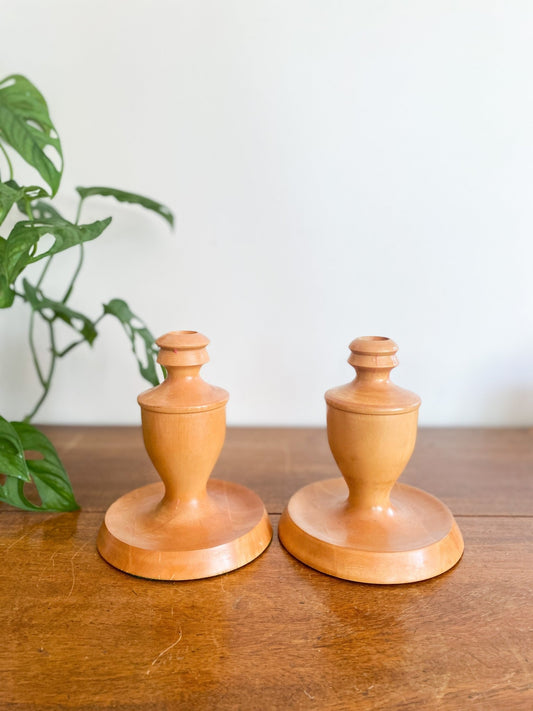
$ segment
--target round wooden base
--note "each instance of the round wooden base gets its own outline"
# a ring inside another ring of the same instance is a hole
[[[391,505],[386,509],[375,508],[362,510],[348,505],[348,489],[343,478],[320,481],[302,488],[291,499],[280,520],[279,537],[285,548],[300,561],[320,571],[339,578],[366,583],[391,584],[415,582],[436,576],[448,570],[461,558],[464,546],[460,531],[449,509],[436,498],[414,487],[398,484],[393,487],[390,498]]]
[[[203,499],[171,506],[162,502],[164,487],[162,483],[153,484],[134,490],[115,501],[107,511],[98,536],[97,547],[103,558],[113,566],[127,573],[146,578],[162,580],[189,580],[213,576],[233,570],[250,562],[262,553],[272,540],[272,528],[262,501],[255,493],[240,485],[218,480],[210,480],[207,485],[207,494]]]

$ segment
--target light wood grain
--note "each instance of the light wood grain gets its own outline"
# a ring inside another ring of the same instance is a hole
[[[533,508],[533,428],[513,429],[481,428],[422,428],[418,432],[415,451],[399,481],[429,491],[447,504],[455,515],[531,515]],[[253,489],[261,497],[269,513],[281,513],[294,491],[314,481],[338,476],[338,469],[329,449],[325,428],[263,428],[233,427],[228,429],[224,447],[213,472],[213,477],[242,484]],[[130,490],[160,480],[144,449],[140,427],[79,427],[47,426],[42,428],[56,445],[72,480],[77,498],[84,511],[105,511],[114,500]],[[0,503],[0,510],[10,510]]]
[[[3,563],[0,615],[4,641],[0,647],[0,705],[2,709],[209,709],[369,709],[529,710],[533,703],[532,636],[533,602],[531,584],[533,565],[533,529],[529,518],[460,518],[466,542],[465,556],[454,570],[428,582],[386,588],[337,580],[299,564],[274,540],[267,553],[238,571],[208,580],[174,583],[148,581],[124,575],[107,565],[96,553],[95,540],[101,518],[99,514],[83,513],[54,516],[15,514],[1,516],[0,545]]]
[[[391,370],[397,366],[397,344],[388,337],[358,337],[350,343],[349,363],[355,368],[356,376],[351,382],[326,391],[328,443],[343,478],[329,479],[309,484],[295,492],[287,504],[279,524],[280,540],[289,552],[302,562],[322,572],[348,580],[367,583],[394,584],[421,581],[448,571],[461,557],[464,546],[460,530],[449,509],[439,500],[422,490],[397,482],[409,461],[415,447],[420,398],[390,381]]]
[[[532,489],[533,430],[421,429],[411,466],[401,479],[431,490],[453,507],[465,539],[465,555],[455,568],[441,576],[418,584],[386,587],[353,583],[326,576],[299,563],[283,550],[276,538],[263,556],[235,572],[205,580],[175,583],[155,582],[124,575],[102,561],[94,545],[104,510],[119,494],[158,479],[144,451],[140,428],[47,427],[68,465],[82,512],[57,515],[26,514],[0,506],[0,553],[3,567],[0,591],[0,709],[7,711],[97,710],[111,708],[127,711],[222,710],[319,709],[377,711],[463,711],[529,711],[533,706],[533,501]],[[295,488],[336,473],[323,429],[229,429],[217,476],[253,487],[267,502],[275,525],[283,503]]]
[[[168,371],[164,382],[138,395],[145,448],[162,481],[135,489],[121,496],[108,508],[97,539],[98,550],[105,560],[123,572],[142,577],[160,580],[192,580],[225,573],[248,563],[264,551],[272,538],[272,529],[263,503],[253,491],[235,483],[209,479],[223,446],[226,430],[226,405],[229,395],[224,389],[205,383],[199,371],[209,359],[206,348],[210,340],[196,331],[172,331],[155,341],[160,349],[157,360]]]

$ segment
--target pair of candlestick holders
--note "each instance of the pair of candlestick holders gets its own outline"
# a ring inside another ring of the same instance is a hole
[[[279,522],[279,540],[294,557],[311,567],[338,578],[367,583],[392,584],[420,581],[444,573],[460,559],[464,547],[461,533],[449,509],[441,501],[416,488],[396,483],[414,450],[420,398],[390,382],[390,371],[398,364],[396,343],[386,337],[362,337],[351,342],[349,362],[357,370],[354,381],[326,392],[328,442],[343,477],[315,482],[293,494]],[[226,427],[224,410],[229,397],[225,390],[207,384],[200,376],[200,367],[209,360],[206,337],[195,331],[174,331],[158,339],[158,361],[169,373],[162,384],[139,395],[145,447],[163,482],[141,487],[117,499],[108,510],[98,536],[97,547],[103,558],[118,569],[140,577],[162,580],[191,580],[226,573],[250,562],[268,548],[273,530],[261,498],[241,485],[209,478],[223,445]]]

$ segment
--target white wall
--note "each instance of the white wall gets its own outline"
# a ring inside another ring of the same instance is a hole
[[[113,214],[112,229],[87,249],[87,264],[72,306],[96,315],[98,303],[120,295],[144,318],[156,335],[179,328],[200,330],[211,338],[211,361],[204,377],[231,390],[228,419],[231,424],[324,424],[323,391],[351,378],[347,345],[356,335],[387,335],[399,342],[401,363],[395,381],[422,395],[422,425],[527,425],[533,422],[533,3],[507,0],[408,1],[214,0],[75,0],[21,0],[1,7],[0,73],[26,73],[44,92],[61,135],[67,163],[60,205],[73,214],[75,185],[105,184],[145,193],[168,203],[177,215],[177,231],[171,234],[161,219],[102,200],[84,212],[86,220]],[[83,348],[60,364],[51,396],[37,420],[41,422],[133,423],[139,420],[136,396],[144,387],[119,327],[104,323],[95,349]],[[22,308],[0,314],[0,412],[11,419],[22,416],[38,393],[25,343],[26,313]]]

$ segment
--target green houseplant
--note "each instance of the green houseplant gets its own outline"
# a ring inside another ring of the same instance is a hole
[[[78,187],[78,207],[73,222],[62,216],[52,201],[58,192],[63,172],[63,155],[61,143],[43,96],[28,79],[20,75],[11,75],[0,82],[0,308],[8,309],[19,299],[29,308],[28,345],[42,393],[22,422],[12,422],[0,415],[0,475],[0,501],[31,511],[64,511],[78,508],[67,474],[51,442],[31,422],[48,395],[58,362],[82,344],[92,345],[98,336],[98,325],[103,318],[116,319],[128,336],[142,376],[151,384],[158,384],[154,340],[149,330],[121,298],[102,304],[97,317],[90,317],[71,306],[71,296],[83,265],[85,244],[99,237],[111,223],[110,217],[87,224],[81,222],[82,207],[86,199],[101,196],[139,205],[160,215],[172,226],[174,217],[166,206],[143,196],[108,187]],[[53,299],[46,295],[45,283],[57,266],[53,256],[67,250],[77,250],[78,258],[62,297]],[[14,168],[24,162],[36,170],[42,184],[23,185],[17,181]],[[35,330],[38,321],[45,326],[48,338],[47,357],[36,347]],[[57,329],[67,327],[71,337],[66,345],[58,346]],[[32,282],[25,270],[37,262],[41,267],[40,273]],[[40,502],[32,495],[29,499],[25,487],[31,482],[34,486]],[[14,214],[19,218],[12,225]]]

